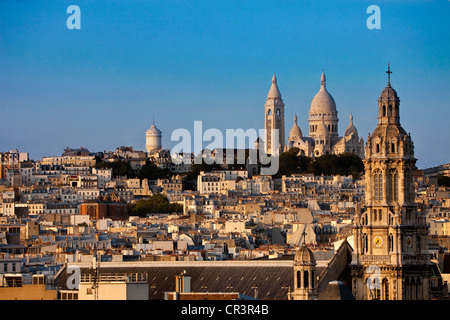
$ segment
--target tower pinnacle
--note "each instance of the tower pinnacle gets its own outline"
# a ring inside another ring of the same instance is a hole
[[[388,63],[388,70],[386,72],[388,75],[388,82],[387,87],[390,87],[391,86],[390,81],[390,75],[392,72],[390,70],[390,63]]]
[[[326,86],[326,78],[324,72],[324,71],[323,69],[321,76],[321,86],[324,87]]]

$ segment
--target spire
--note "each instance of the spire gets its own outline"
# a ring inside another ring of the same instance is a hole
[[[390,63],[388,63],[388,71],[385,72],[388,74],[388,82],[387,87],[391,87],[390,80],[390,75],[392,72],[390,70]]]
[[[321,76],[321,86],[325,88],[326,84],[326,78],[325,76],[324,71],[323,69]]]
[[[294,123],[297,124],[297,114],[295,113],[294,119]]]
[[[350,116],[350,125],[353,125],[353,117],[351,113]]]
[[[277,85],[277,79],[274,72],[272,79],[272,84],[268,94],[267,98],[277,99],[281,99],[281,95]]]
[[[307,236],[306,229],[306,224],[302,233],[303,239],[303,246],[306,246],[306,234]]]

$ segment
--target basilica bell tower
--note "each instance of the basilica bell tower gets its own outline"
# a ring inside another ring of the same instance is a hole
[[[266,99],[265,108],[265,128],[266,132],[265,141],[265,152],[268,154],[272,154],[276,153],[280,154],[285,151],[286,142],[285,141],[285,115],[284,104],[277,83],[277,79],[274,73],[272,80],[272,84]]]
[[[425,214],[418,211],[415,201],[415,193],[413,179],[413,173],[415,169],[414,146],[410,135],[405,132],[400,123],[400,99],[390,83],[390,66],[388,66],[388,82],[378,100],[378,125],[366,141],[364,162],[365,174],[365,203],[362,210],[356,210],[353,233],[355,241],[351,265],[352,279],[352,292],[357,300],[430,300],[430,287],[431,265],[427,245],[428,228]]]

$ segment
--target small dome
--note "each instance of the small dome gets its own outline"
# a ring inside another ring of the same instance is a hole
[[[353,123],[353,117],[354,116],[350,115],[350,121],[349,125],[345,131],[345,136],[349,136],[353,134],[354,136],[358,137],[358,132],[356,128]]]
[[[152,135],[161,135],[161,131],[154,125],[153,124],[149,130],[148,129],[146,133]]]
[[[381,93],[380,98],[382,100],[397,100],[398,98],[397,92],[389,85],[386,87],[385,87]]]
[[[289,139],[300,138],[302,137],[302,132],[300,128],[297,123],[297,115],[295,115],[294,118],[294,124],[291,129],[289,135]]]
[[[325,114],[337,113],[336,104],[333,98],[326,89],[326,80],[325,75],[322,71],[321,80],[321,87],[319,91],[315,96],[312,101],[310,109],[310,114],[316,114],[314,113]]]
[[[307,244],[303,244],[297,251],[294,258],[294,262],[313,263],[315,263],[315,260],[313,252],[305,245]]]
[[[272,80],[272,85],[269,91],[267,98],[277,99],[281,99],[281,94],[278,88],[277,83],[277,79],[274,72],[274,74]]]

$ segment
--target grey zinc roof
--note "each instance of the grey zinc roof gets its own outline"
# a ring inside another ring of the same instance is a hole
[[[167,263],[165,267],[163,263],[148,264],[139,267],[139,263],[135,263],[130,266],[124,266],[106,267],[101,266],[100,273],[146,273],[148,277],[149,291],[149,300],[160,300],[164,299],[164,292],[175,291],[175,276],[180,274],[185,271],[191,276],[191,286],[192,292],[238,292],[247,296],[256,297],[260,299],[283,300],[287,299],[288,291],[293,289],[293,268],[291,263],[279,263],[272,266],[259,263],[229,264],[218,264],[216,267],[214,263],[188,264],[184,266],[180,263],[175,264]],[[63,271],[56,280],[58,288],[66,289],[66,279],[71,275]],[[81,274],[92,272],[87,265],[86,267],[81,267]]]
[[[344,283],[340,281],[330,281],[323,291],[319,293],[318,298],[318,300],[353,300],[355,299],[352,293],[348,287],[344,285]]]

